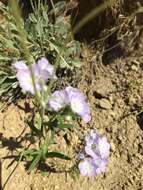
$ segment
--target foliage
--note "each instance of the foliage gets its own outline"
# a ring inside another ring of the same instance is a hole
[[[73,39],[70,24],[70,17],[65,17],[64,13],[65,9],[65,1],[56,4],[54,10],[50,10],[48,6],[40,2],[38,6],[31,1],[33,9],[33,13],[29,14],[24,23],[21,18],[21,22],[27,33],[27,40],[26,44],[31,54],[32,59],[36,61],[39,57],[46,56],[49,60],[53,64],[60,68],[67,68],[72,69],[81,65],[79,57],[80,55],[80,46],[79,42],[78,42]],[[18,34],[16,23],[12,14],[9,6],[6,6],[1,3],[0,11],[3,19],[2,19],[0,27],[0,64],[1,68],[0,77],[0,98],[5,97],[12,100],[14,99],[15,95],[19,93],[18,82],[17,84],[15,74],[11,66],[11,64],[15,62],[20,59],[23,59],[24,55],[23,49],[20,45],[21,41],[20,37]]]
[[[20,58],[20,53],[19,48],[20,50],[19,44],[18,42],[19,38],[16,26],[13,21],[13,18],[11,14],[10,15],[9,7],[5,7],[2,3],[0,6],[0,12],[2,16],[0,27],[0,68],[1,66],[0,75],[0,99],[4,99],[5,101],[5,98],[9,97],[9,100],[12,101],[15,97],[19,91],[18,87],[18,83],[16,79],[15,75],[11,67],[11,63],[15,61]]]
[[[29,15],[29,17],[26,22],[26,27],[28,34],[29,34],[28,39],[30,43],[30,48],[33,55],[35,59],[36,59],[42,55],[47,57],[51,62],[57,65],[57,64],[61,67],[68,68],[72,68],[76,66],[80,66],[79,56],[80,50],[80,46],[79,42],[75,41],[74,41],[71,30],[69,17],[64,17],[64,16],[61,12],[61,8],[64,9],[65,4],[64,2],[60,2],[55,5],[55,11],[53,14],[53,9],[48,11],[48,6],[43,6],[43,4],[40,4],[40,7],[35,9],[34,12]]]

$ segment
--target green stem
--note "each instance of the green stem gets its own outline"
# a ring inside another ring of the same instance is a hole
[[[10,0],[10,4],[12,12],[13,15],[17,26],[17,29],[19,33],[20,38],[21,48],[23,51],[24,57],[26,61],[27,61],[31,76],[34,89],[35,95],[37,100],[39,100],[38,92],[37,91],[36,87],[34,74],[32,68],[32,64],[34,61],[30,54],[29,50],[27,46],[27,34],[25,30],[24,29],[24,28],[21,15],[16,0]]]
[[[10,174],[7,178],[2,188],[2,190],[4,190],[6,186],[12,175],[17,168],[22,159],[23,155],[21,154],[19,159],[16,165]]]

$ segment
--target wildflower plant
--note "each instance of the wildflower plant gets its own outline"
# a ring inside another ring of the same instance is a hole
[[[55,134],[58,130],[71,129],[75,126],[72,124],[74,120],[80,117],[87,123],[91,120],[90,110],[88,105],[86,101],[86,97],[76,88],[69,86],[62,90],[57,90],[52,93],[48,91],[50,90],[46,84],[49,80],[57,80],[57,77],[55,73],[54,67],[49,63],[47,59],[43,57],[35,63],[31,64],[32,72],[34,77],[35,89],[32,80],[32,78],[29,67],[22,61],[17,62],[12,65],[16,71],[16,76],[18,80],[23,92],[28,92],[32,94],[36,98],[37,102],[37,109],[34,117],[35,125],[33,125],[33,120],[29,121],[28,120],[28,124],[32,130],[32,134],[38,137],[39,142],[40,146],[39,145],[39,150],[33,150],[26,152],[26,157],[29,155],[32,159],[31,166],[30,164],[29,171],[31,171],[41,160],[43,161],[49,157],[58,157],[64,159],[70,159],[69,157],[61,153],[57,152],[49,152],[49,146],[55,142]],[[44,118],[46,116],[48,117],[48,121],[45,121]],[[50,132],[50,137],[49,135]]]
[[[31,130],[31,139],[32,146],[25,147],[24,150],[18,150],[19,156],[19,161],[24,160],[29,161],[30,163],[28,171],[30,172],[41,163],[45,163],[47,159],[58,158],[66,160],[70,160],[70,157],[62,152],[54,151],[50,147],[56,143],[56,136],[61,130],[66,132],[74,128],[75,121],[82,119],[85,123],[89,123],[91,120],[91,112],[85,95],[78,89],[71,86],[70,85],[64,88],[56,90],[53,88],[53,84],[58,80],[57,73],[57,68],[75,66],[69,60],[70,58],[72,62],[72,55],[75,55],[72,49],[71,54],[64,57],[60,52],[59,46],[55,45],[56,40],[53,35],[48,35],[45,27],[51,25],[47,20],[43,26],[44,21],[42,20],[37,21],[35,17],[36,13],[34,12],[32,18],[33,18],[32,22],[36,22],[38,24],[43,24],[38,27],[38,25],[32,25],[32,28],[37,28],[36,34],[33,37],[27,34],[20,16],[18,6],[15,0],[11,0],[10,7],[13,17],[19,38],[19,47],[22,51],[18,59],[12,60],[11,68],[23,93],[30,94],[33,98],[34,108],[34,112],[32,116],[26,120],[26,124]],[[110,146],[105,137],[100,137],[93,131],[86,138],[85,154],[82,155],[82,159],[78,165],[81,175],[86,176],[93,176],[104,171],[108,160]],[[47,39],[42,36],[40,36],[46,34]],[[46,15],[39,18],[45,19]],[[57,27],[56,23],[53,27]],[[33,41],[35,37],[37,41]],[[31,46],[28,45],[30,41]],[[44,7],[40,4],[43,9]],[[40,32],[41,28],[42,35]]]

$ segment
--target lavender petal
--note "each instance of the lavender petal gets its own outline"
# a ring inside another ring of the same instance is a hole
[[[92,176],[95,176],[96,174],[96,170],[97,168],[93,159],[91,158],[85,158],[84,160],[79,163],[78,167],[80,171],[80,174],[83,176],[90,176],[88,177]]]
[[[48,102],[49,108],[55,111],[58,111],[63,108],[69,104],[68,97],[65,91],[63,90],[59,90],[61,91],[55,91],[50,97]]]

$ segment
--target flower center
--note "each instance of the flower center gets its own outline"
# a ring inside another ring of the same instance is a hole
[[[96,151],[96,148],[95,143],[94,145],[93,143],[91,147],[94,152]]]

